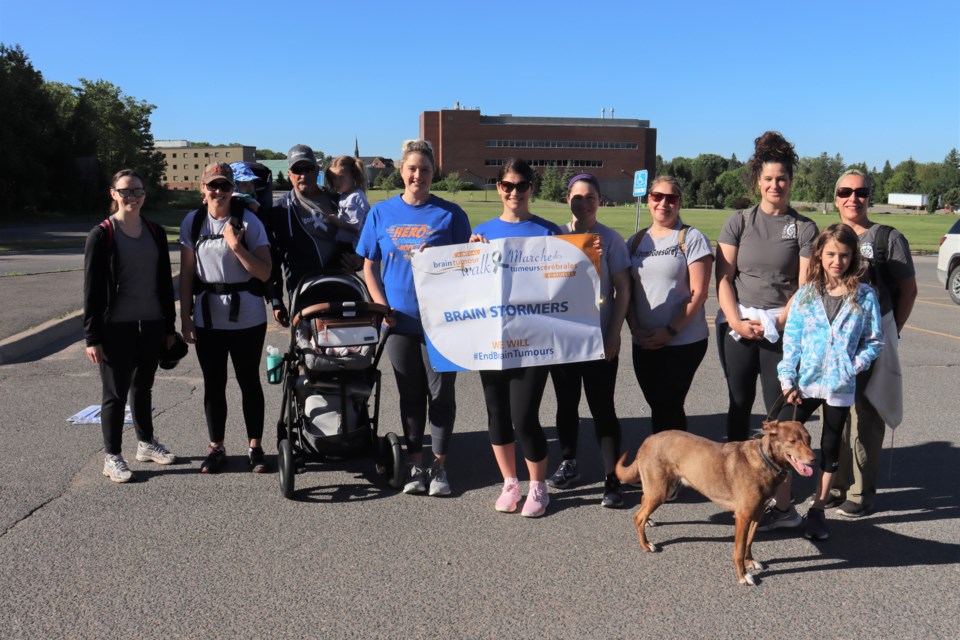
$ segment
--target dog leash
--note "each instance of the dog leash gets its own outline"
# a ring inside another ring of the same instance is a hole
[[[773,404],[772,409],[767,413],[766,421],[772,421],[774,414],[778,412],[786,401],[786,396],[782,391]],[[799,405],[793,404],[793,410],[792,421],[796,421],[797,411]],[[789,391],[799,391],[795,386]]]

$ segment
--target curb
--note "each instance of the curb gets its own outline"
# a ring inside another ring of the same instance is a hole
[[[0,341],[0,365],[20,361],[30,355],[43,349],[51,344],[72,337],[76,340],[82,339],[83,315],[83,310],[78,310],[68,314],[64,317],[48,321]]]
[[[69,313],[61,318],[50,320],[0,341],[0,365],[9,364],[26,360],[32,355],[39,352],[56,343],[72,337],[71,343],[83,339],[83,310],[81,309]],[[179,272],[172,277],[175,299],[178,299],[179,289]]]

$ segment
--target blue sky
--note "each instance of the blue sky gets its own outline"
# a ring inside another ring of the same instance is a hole
[[[263,2],[198,3],[176,0],[148,3],[92,1],[46,5],[0,0],[0,42],[20,45],[47,80],[76,84],[80,78],[109,80],[134,97],[156,105],[152,120],[154,137],[240,143],[282,151],[301,141],[330,154],[352,153],[356,135],[363,155],[396,156],[401,140],[418,135],[420,112],[461,104],[491,115],[599,117],[601,108],[615,107],[617,117],[649,120],[658,131],[658,152],[666,158],[713,153],[747,159],[754,138],[768,128],[782,131],[803,156],[840,153],[847,163],[862,161],[879,168],[885,160],[940,161],[960,141],[960,3],[941,0],[851,2],[811,0],[803,3],[739,1],[607,2],[469,2],[421,0],[414,2]]]

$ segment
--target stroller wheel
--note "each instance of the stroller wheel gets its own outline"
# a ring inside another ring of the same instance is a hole
[[[386,451],[383,459],[386,464],[386,473],[389,485],[395,489],[400,489],[402,485],[403,467],[402,449],[399,438],[394,432],[388,432],[385,437]]]
[[[293,458],[292,446],[289,439],[283,439],[278,442],[278,455],[279,477],[282,495],[289,499],[293,497],[295,482],[295,462]]]

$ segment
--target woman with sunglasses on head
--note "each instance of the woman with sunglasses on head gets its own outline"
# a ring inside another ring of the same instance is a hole
[[[716,283],[720,312],[717,317],[718,351],[728,386],[729,402],[727,421],[728,440],[745,441],[749,436],[751,415],[759,375],[766,410],[770,412],[781,394],[776,368],[783,355],[782,334],[786,319],[788,302],[799,286],[805,283],[814,240],[818,233],[816,224],[790,207],[789,199],[794,167],[799,160],[793,146],[777,132],[768,131],[755,140],[755,152],[748,162],[751,172],[752,188],[760,192],[760,204],[737,212],[726,221],[719,235],[716,266]],[[774,527],[796,527],[803,521],[791,506],[775,523]]]
[[[549,370],[544,366],[494,371],[481,371],[480,375],[488,414],[488,426],[493,452],[505,484],[495,506],[497,512],[514,513],[521,498],[515,455],[515,434],[519,438],[530,477],[530,487],[520,515],[537,518],[545,513],[549,500],[546,482],[547,460],[547,441],[539,421],[539,409]],[[513,237],[533,237],[559,235],[561,231],[557,225],[532,214],[529,209],[534,174],[532,169],[524,160],[510,159],[504,161],[497,178],[497,190],[504,206],[500,216],[477,226],[470,242],[486,242],[490,240]]]
[[[200,468],[202,473],[217,473],[225,461],[224,439],[227,413],[226,387],[228,357],[232,362],[242,399],[242,408],[248,439],[248,461],[253,472],[264,473],[267,469],[261,442],[264,420],[264,398],[260,378],[260,362],[266,329],[266,315],[263,297],[271,270],[270,250],[265,229],[255,214],[243,209],[242,203],[232,205],[233,172],[229,165],[219,162],[206,165],[201,180],[205,206],[186,215],[180,230],[181,258],[180,293],[183,336],[188,343],[194,343],[204,379],[204,407],[209,438],[208,453]]]
[[[357,253],[364,258],[364,279],[374,302],[389,306],[393,314],[384,321],[391,329],[385,348],[394,370],[400,401],[400,412],[407,453],[411,464],[403,493],[442,496],[451,494],[445,463],[456,415],[455,372],[435,372],[429,362],[411,264],[411,254],[428,246],[440,246],[467,242],[470,236],[470,224],[465,212],[457,205],[430,194],[430,187],[437,170],[432,147],[426,140],[410,140],[403,143],[399,170],[405,186],[403,193],[375,205],[367,215],[357,246]],[[423,458],[423,437],[429,420],[432,454],[428,468]]]
[[[604,340],[604,358],[600,360],[553,365],[550,370],[557,401],[556,423],[563,461],[546,483],[552,488],[563,489],[571,486],[580,478],[576,459],[579,427],[579,407],[582,387],[585,393],[595,427],[595,432],[604,468],[605,482],[601,505],[610,508],[622,507],[620,483],[615,474],[616,462],[620,452],[621,431],[614,400],[620,348],[620,334],[630,301],[630,262],[622,236],[616,231],[598,222],[597,215],[601,197],[599,181],[592,174],[579,174],[569,180],[567,198],[572,214],[572,221],[560,227],[563,234],[582,233],[599,235],[603,249],[600,264],[601,305],[600,310],[601,328]]]
[[[125,169],[114,174],[110,190],[112,215],[90,232],[86,240],[84,270],[84,332],[88,359],[99,366],[102,384],[101,425],[106,455],[102,474],[115,483],[132,481],[133,475],[121,453],[122,433],[128,392],[134,428],[138,441],[136,460],[168,465],[176,459],[154,436],[152,417],[152,388],[160,357],[175,344],[175,310],[168,242],[164,229],[140,216],[146,193],[144,179],[133,170]]]
[[[700,231],[683,223],[680,217],[681,189],[677,180],[670,176],[659,176],[652,181],[648,198],[652,225],[630,238],[627,244],[630,255],[633,296],[627,318],[633,340],[633,359],[635,375],[650,409],[653,434],[670,429],[687,430],[684,402],[696,372],[706,353],[709,333],[704,309],[713,265],[713,254],[709,239]]]

